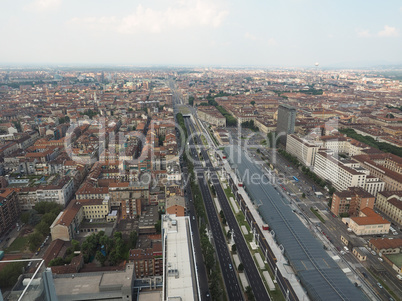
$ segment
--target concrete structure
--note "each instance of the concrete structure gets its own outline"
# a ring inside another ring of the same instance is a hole
[[[278,115],[276,132],[277,136],[280,135],[280,141],[284,144],[286,144],[286,138],[288,134],[293,134],[295,129],[296,111],[297,110],[293,107],[285,104],[281,104],[278,108]]]
[[[377,194],[376,208],[386,214],[393,221],[401,226],[402,224],[402,191],[382,191]]]
[[[299,161],[306,166],[313,166],[315,161],[315,157],[318,150],[319,146],[316,145],[302,139],[293,134],[289,134],[291,135],[287,135],[286,150],[289,153],[298,158]]]
[[[379,214],[375,213],[373,209],[368,208],[364,208],[360,213],[358,217],[351,217],[350,219],[349,226],[356,235],[371,235],[384,234],[388,234],[390,227],[390,222],[381,217]]]
[[[366,191],[359,187],[352,187],[347,190],[334,193],[332,197],[331,211],[337,215],[343,214],[347,214],[351,216],[358,216],[361,210],[367,207],[373,209],[374,207],[375,197]]]
[[[191,225],[188,217],[178,217],[175,215],[163,215],[162,220],[163,271],[163,295],[162,300],[196,300],[199,298],[198,279],[196,272],[195,261],[195,255],[193,247],[192,238]]]
[[[56,290],[57,297],[59,301],[97,300],[106,300],[111,301],[115,300],[130,301],[132,300],[132,289],[135,277],[133,264],[127,264],[124,271],[84,273],[84,274],[59,275],[53,280]]]

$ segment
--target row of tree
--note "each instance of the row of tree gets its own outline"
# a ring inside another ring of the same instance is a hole
[[[381,150],[382,151],[391,153],[398,156],[402,156],[402,148],[384,142],[380,142],[376,140],[370,136],[366,136],[356,133],[355,129],[347,128],[345,129],[339,129],[340,132],[346,135],[351,138],[355,139],[370,146]]]
[[[242,123],[241,124],[242,128],[246,128],[250,129],[255,132],[259,131],[259,128],[254,124],[254,120],[249,120],[251,121],[246,121]]]
[[[47,236],[50,232],[50,227],[51,225],[63,208],[62,205],[52,202],[43,201],[36,203],[34,210],[30,210],[21,214],[21,221],[26,224],[36,227],[34,233],[30,234],[28,237],[29,248],[31,252],[35,252],[43,241],[45,236]]]

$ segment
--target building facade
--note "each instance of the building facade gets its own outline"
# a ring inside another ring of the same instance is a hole
[[[316,145],[303,140],[293,134],[289,134],[291,135],[287,135],[286,151],[297,158],[304,165],[309,167],[314,165],[315,159],[316,154],[319,148],[320,147]]]
[[[18,220],[20,213],[20,209],[17,194],[14,190],[10,189],[2,189],[0,192],[0,235],[1,235],[13,227],[14,223]]]
[[[281,104],[278,108],[278,114],[277,123],[276,134],[280,137],[280,141],[285,145],[286,145],[286,141],[288,133],[289,134],[293,134],[295,130],[296,113],[296,109],[293,107],[285,104]]]
[[[400,226],[402,226],[402,191],[382,191],[377,194],[376,208],[386,214],[389,218]]]

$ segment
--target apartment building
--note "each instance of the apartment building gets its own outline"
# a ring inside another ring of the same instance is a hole
[[[78,203],[82,205],[84,217],[86,220],[97,219],[106,219],[110,211],[110,198],[111,197],[107,196],[105,198],[101,199],[82,199],[77,201]]]
[[[73,180],[69,177],[63,177],[58,183],[54,185],[50,185],[40,188],[36,190],[37,202],[44,201],[56,202],[56,203],[60,204],[64,207],[69,203],[73,196],[74,192],[74,184]]]
[[[326,148],[331,150],[335,153],[349,153],[349,143],[345,137],[339,136],[324,136],[320,137],[320,138],[323,143],[321,147]]]
[[[402,226],[402,191],[382,191],[377,194],[376,208],[381,211],[385,214],[393,221],[401,226]]]
[[[355,217],[351,217],[349,222],[349,226],[356,235],[367,235],[388,234],[391,223],[387,220],[380,216],[379,214],[375,213],[373,209],[366,207],[360,211],[359,216]]]
[[[210,124],[214,125],[218,127],[225,127],[226,125],[226,118],[213,106],[201,106],[197,108],[197,114],[200,120],[204,121]]]
[[[334,188],[339,191],[347,190],[350,187],[360,187],[364,188],[366,173],[357,171],[354,169],[344,164],[339,160],[332,156],[332,152],[323,150],[318,152],[317,153],[314,168],[314,172],[320,177],[331,182]]]
[[[332,197],[331,211],[336,215],[347,214],[351,216],[358,216],[361,210],[367,207],[370,208],[374,208],[375,197],[366,191],[359,187],[350,187],[348,190],[335,192]]]
[[[286,151],[296,157],[304,165],[309,167],[314,165],[316,153],[317,153],[320,147],[316,145],[307,141],[303,140],[295,135],[291,134],[287,136],[286,147]]]
[[[314,168],[314,172],[320,177],[331,182],[334,188],[338,191],[342,191],[346,190],[350,187],[360,187],[369,192],[370,194],[375,195],[380,191],[384,190],[385,183],[375,176],[371,176],[369,171],[359,165],[359,163],[353,160],[340,160],[334,157],[332,151],[328,150],[321,150],[317,152]]]
[[[12,229],[12,227],[19,217],[20,213],[20,209],[18,201],[17,193],[12,189],[1,189],[0,192],[0,235],[1,235],[8,230]]]
[[[366,155],[360,155],[358,156],[354,156],[353,159],[358,162],[361,166],[369,171],[370,175],[374,176],[378,178],[385,183],[384,190],[389,191],[395,191],[402,190],[402,174],[398,173],[376,162]],[[390,163],[387,164],[390,166]]]
[[[50,229],[52,240],[60,239],[64,241],[70,241],[75,238],[78,233],[79,235],[80,227],[81,223],[84,217],[83,207],[78,201],[74,200],[75,201],[70,202],[66,208],[59,214],[50,227]]]
[[[163,276],[163,265],[162,246],[161,242],[153,242],[151,248],[141,249],[131,249],[129,253],[129,261],[134,264],[135,273],[136,277],[140,278],[158,276]]]
[[[142,185],[138,183],[132,182],[120,182],[118,183],[110,183],[109,187],[109,191],[111,203],[111,206],[120,206],[121,210],[122,218],[134,218],[141,214],[143,206],[149,204],[149,185]]]

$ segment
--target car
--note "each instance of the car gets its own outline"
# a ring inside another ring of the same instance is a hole
[[[231,264],[229,264],[229,269],[232,270],[233,268]]]
[[[381,262],[383,262],[383,259],[379,257],[378,260]]]
[[[344,248],[345,252],[349,252],[349,250],[345,245]]]
[[[27,266],[29,268],[32,264],[32,262],[30,261]]]
[[[375,256],[376,256],[376,252],[375,251],[371,251],[371,254]]]
[[[195,216],[193,216],[193,220],[195,220]]]
[[[345,251],[341,250],[340,253],[341,255],[345,255],[347,253]]]
[[[402,280],[402,275],[397,274],[396,276],[398,280]]]
[[[377,281],[377,286],[381,289],[384,287],[378,282]]]
[[[364,272],[362,272],[362,275],[366,278],[368,278],[367,274]]]

